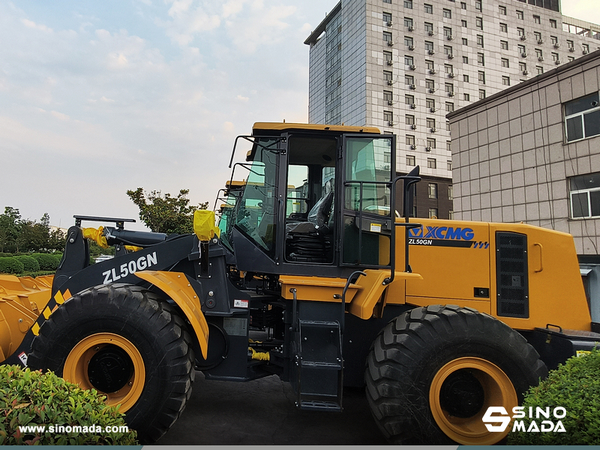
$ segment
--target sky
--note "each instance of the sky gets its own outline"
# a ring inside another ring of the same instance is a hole
[[[308,118],[308,70],[309,48],[303,42],[339,0],[26,0],[12,1],[0,0],[0,213],[7,205],[18,209],[24,219],[38,220],[48,212],[51,224],[66,228],[74,223],[73,214],[130,218],[138,220],[130,229],[145,229],[139,222],[138,210],[125,193],[140,187],[149,192],[155,190],[176,195],[180,189],[189,189],[190,204],[208,202],[211,210],[218,191],[230,177],[229,161],[236,135],[250,134],[253,122],[264,121],[306,122]],[[562,0],[562,10],[565,15],[600,24],[599,0]],[[245,153],[245,147],[237,152],[238,162]]]

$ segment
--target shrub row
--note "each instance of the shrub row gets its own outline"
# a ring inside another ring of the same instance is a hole
[[[15,366],[0,366],[0,439],[0,445],[21,445],[25,444],[50,445],[132,445],[137,444],[137,436],[135,431],[106,432],[106,427],[125,427],[124,415],[117,408],[106,406],[104,398],[94,390],[83,390],[76,385],[68,382],[51,372],[32,371]],[[46,425],[45,431],[30,428],[28,432],[18,429],[23,426],[35,427]],[[50,429],[50,426],[63,427],[64,432]],[[69,434],[68,430],[78,430]]]
[[[58,267],[63,255],[59,254],[35,253],[30,255],[8,256],[0,256],[0,273],[14,274],[16,275],[40,271],[55,271]]]
[[[526,393],[523,404],[527,413],[532,406],[532,411],[536,411],[536,407],[552,411],[557,407],[562,407],[566,412],[566,417],[560,419],[565,432],[534,432],[522,431],[509,433],[508,445],[597,445],[600,441],[600,351],[594,350],[589,355],[571,358],[557,369],[550,372],[548,378],[542,381],[537,387],[533,387]],[[536,424],[539,428],[543,418],[537,419],[528,417],[524,419],[526,431],[532,427],[532,421],[536,419]],[[555,423],[557,419],[552,418]]]

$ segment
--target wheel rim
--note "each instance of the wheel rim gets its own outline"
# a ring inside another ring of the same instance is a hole
[[[119,412],[126,412],[137,402],[144,388],[145,376],[145,368],[143,359],[137,348],[128,339],[113,333],[99,333],[87,337],[78,342],[66,358],[62,376],[68,381],[76,384],[85,389],[95,389],[107,397],[106,403],[111,406],[120,404]]]
[[[510,426],[503,432],[489,432],[481,419],[489,406],[503,406],[509,413],[518,403],[517,394],[510,379],[498,366],[484,359],[473,357],[463,357],[451,361],[445,365],[437,372],[432,381],[429,396],[431,410],[436,423],[445,434],[456,442],[462,444],[470,444],[487,445],[496,443],[503,439],[510,430]]]

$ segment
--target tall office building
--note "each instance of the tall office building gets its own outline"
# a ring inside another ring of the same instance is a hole
[[[417,185],[414,214],[420,217],[452,218],[452,164],[449,127],[446,114],[600,48],[600,26],[563,16],[560,12],[560,0],[341,0],[304,42],[310,46],[309,122],[316,123],[377,126],[384,132],[397,134],[397,173],[406,173],[419,164],[424,182]]]

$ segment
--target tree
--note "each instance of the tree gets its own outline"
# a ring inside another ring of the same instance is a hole
[[[20,234],[22,225],[21,216],[19,210],[9,206],[5,206],[4,214],[0,215],[0,252],[11,252],[18,251],[18,245],[17,241]]]
[[[168,234],[184,234],[193,232],[193,217],[194,211],[208,208],[208,202],[202,203],[195,206],[188,205],[190,201],[187,197],[189,189],[181,189],[175,198],[168,193],[163,194],[159,191],[154,190],[147,194],[142,188],[138,188],[134,191],[128,189],[127,194],[134,203],[139,209],[140,220],[154,232],[160,232]]]

